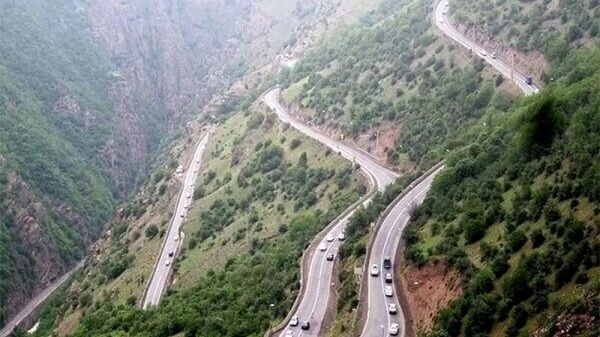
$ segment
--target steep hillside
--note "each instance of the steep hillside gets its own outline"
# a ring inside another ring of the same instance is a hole
[[[455,146],[450,140],[477,121],[486,111],[501,109],[511,102],[512,98],[501,77],[494,75],[478,60],[440,39],[428,19],[432,12],[431,0],[409,0],[398,2],[387,2],[360,24],[324,41],[290,71],[282,74],[281,83],[285,86],[284,97],[300,106],[299,113],[333,135],[351,140],[388,162],[410,172],[417,165],[429,166],[444,155],[446,148]]]
[[[84,1],[63,0],[51,2],[36,1],[6,1],[0,4],[0,132],[0,251],[0,323],[19,309],[31,295],[37,293],[82,258],[90,244],[98,238],[116,203],[121,201],[147,178],[149,168],[162,162],[164,150],[183,129],[183,125],[213,96],[249,70],[259,68],[286,44],[301,51],[307,42],[303,38],[320,34],[340,23],[355,17],[342,13],[350,8],[360,12],[355,0],[351,6],[318,1],[300,2],[295,0],[279,1],[171,1],[161,0],[129,1]]]
[[[450,153],[446,162],[447,168],[434,182],[430,194],[415,215],[414,220],[405,234],[406,257],[420,267],[431,260],[443,260],[464,276],[464,293],[436,316],[436,329],[430,336],[591,336],[598,332],[600,325],[597,308],[600,288],[600,193],[598,182],[600,175],[600,100],[600,73],[596,66],[600,61],[600,49],[577,51],[552,68],[550,75],[557,80],[539,95],[520,101],[505,114],[491,117],[486,126],[478,126],[463,136],[465,146]]]
[[[432,9],[432,1],[404,1],[384,4],[366,20],[322,42],[292,69],[280,74],[285,98],[298,106],[297,114],[330,134],[353,142],[408,173],[445,158],[450,168],[439,178],[428,202],[423,206],[406,237],[408,248],[404,254],[414,263],[400,270],[410,306],[415,312],[415,328],[423,334],[434,325],[439,328],[431,336],[462,335],[524,336],[550,334],[569,317],[576,321],[569,327],[593,334],[598,317],[593,311],[598,289],[598,234],[597,173],[598,149],[594,144],[599,133],[596,123],[598,76],[592,65],[597,61],[597,50],[573,56],[573,50],[582,45],[594,45],[593,23],[579,27],[584,30],[579,39],[566,40],[567,31],[557,26],[558,33],[545,36],[545,41],[562,43],[561,54],[549,58],[556,64],[551,72],[544,63],[542,69],[552,88],[538,97],[524,101],[516,99],[514,90],[500,77],[489,71],[477,58],[439,37],[429,21]],[[355,217],[341,252],[338,310],[333,336],[350,336],[356,333],[358,290],[354,268],[362,265],[371,223],[383,207],[376,203]],[[511,299],[509,275],[524,270],[535,271],[542,283],[525,282],[522,293]],[[560,2],[566,17],[594,17],[595,2],[589,3],[582,14],[576,2]],[[480,2],[475,6],[461,2],[460,11],[476,11],[484,7],[493,12],[492,4]],[[562,238],[572,225],[576,227],[577,239],[572,242]],[[543,213],[551,209],[554,217],[550,222]],[[460,6],[457,1],[450,4],[451,11]],[[535,270],[531,261],[541,261]],[[383,205],[392,198],[382,196]],[[499,2],[499,11],[508,2]],[[535,292],[531,299],[523,293]],[[541,254],[528,257],[532,250]],[[487,268],[501,268],[491,273]],[[452,302],[450,308],[437,314]]]
[[[96,254],[61,296],[63,301],[54,301],[45,309],[37,335],[42,336],[52,331],[59,335],[94,336],[110,332],[124,331],[133,336],[143,336],[152,331],[167,336],[182,332],[193,335],[199,330],[208,335],[231,336],[259,336],[287,313],[297,293],[299,272],[298,260],[303,250],[317,232],[365,190],[361,177],[354,173],[350,164],[332,151],[324,151],[321,146],[282,124],[261,105],[255,105],[249,110],[236,112],[219,126],[212,137],[194,199],[189,221],[185,226],[185,247],[176,262],[172,289],[157,310],[143,311],[134,307],[141,297],[165,231],[173,204],[164,202],[172,196],[173,187],[179,185],[172,171],[181,161],[160,169],[135,199],[123,207],[122,215],[115,219],[108,237],[95,246]],[[173,151],[172,157],[184,160],[198,134],[194,134]],[[114,317],[114,324],[106,324],[106,317]],[[178,317],[175,325],[169,324],[174,317]]]

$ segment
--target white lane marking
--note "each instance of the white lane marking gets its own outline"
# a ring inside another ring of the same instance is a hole
[[[329,261],[325,260],[330,249],[336,245],[337,235],[333,232],[337,232],[338,234],[344,230],[347,225],[349,218],[354,214],[354,210],[353,210],[343,218],[338,221],[338,223],[327,233],[334,235],[334,241],[331,242],[326,251],[324,251],[324,257],[321,261],[321,265],[318,279],[318,283],[317,290],[314,294],[315,294],[314,302],[309,315],[308,320],[312,319],[312,317],[316,309],[319,298],[321,285],[323,278],[322,279],[324,265]],[[324,240],[318,245],[320,246],[327,242],[325,237]],[[298,308],[295,313],[297,314],[302,306],[302,303]],[[327,303],[329,296],[329,292],[327,291],[326,302]],[[311,265],[316,257],[316,253],[312,258]],[[303,335],[302,329],[298,335],[300,337]],[[333,269],[333,264],[332,263],[330,274]],[[303,304],[306,298],[306,297],[302,299]],[[281,336],[286,332],[284,331]],[[323,322],[319,322],[320,325]],[[327,283],[329,284],[329,280]]]
[[[144,302],[143,308],[158,304],[163,290],[165,286],[167,274],[172,269],[172,262],[168,267],[164,265],[168,259],[168,253],[172,250],[172,244],[170,240],[174,240],[174,237],[178,235],[188,210],[183,207],[187,202],[187,196],[191,193],[190,190],[198,177],[198,172],[194,173],[194,171],[198,171],[201,165],[201,161],[207,142],[212,130],[209,130],[207,134],[200,140],[192,157],[192,160],[185,175],[183,182],[183,186],[179,197],[179,201],[176,206],[174,218],[171,226],[165,238],[166,242],[163,247],[163,251],[161,251],[154,275],[149,287],[148,293]],[[180,217],[184,214],[184,218]]]
[[[275,111],[279,119],[290,124],[295,128],[312,138],[317,140],[341,154],[347,159],[353,161],[358,157],[362,169],[370,173],[369,178],[372,181],[376,181],[379,190],[381,190],[390,183],[398,176],[395,172],[391,171],[368,158],[365,159],[361,152],[356,152],[351,148],[324,135],[303,124],[288,114],[275,97],[276,89],[265,94],[264,99],[268,106]],[[367,205],[371,199],[369,199],[362,205]],[[312,270],[313,257],[311,264],[310,270]],[[301,304],[296,312],[300,310]],[[302,298],[302,303],[306,300]],[[301,331],[299,336],[303,335]],[[281,336],[286,333],[282,332]],[[370,295],[368,299],[370,303]]]
[[[392,226],[389,231],[385,241],[383,250],[384,256],[388,248],[389,240],[392,233],[397,234],[396,228],[399,220],[406,210],[412,206],[414,201],[427,191],[428,191],[428,187],[423,187],[423,190],[417,193],[417,195],[413,197],[397,216],[392,223]],[[390,254],[392,266],[392,274],[395,261],[395,254],[391,253]],[[397,304],[398,304],[396,297],[397,293],[393,290],[392,297],[392,301]],[[390,323],[390,314],[386,315],[387,319],[387,329],[389,329]],[[399,310],[401,315],[403,316],[403,309],[398,305]],[[382,277],[382,289],[386,288]],[[384,303],[387,304],[387,300],[384,293]],[[404,326],[403,329],[402,337],[404,334]],[[404,221],[405,224],[408,221]],[[410,191],[412,192],[416,190]],[[427,180],[423,181],[426,182]],[[393,274],[392,277],[393,280]],[[387,313],[387,307],[386,310]]]
[[[408,202],[408,205],[404,207],[400,214],[396,218],[392,224],[392,227],[389,231],[386,237],[386,240],[384,244],[383,254],[385,254],[385,249],[387,245],[387,242],[392,232],[394,232],[395,223],[413,201],[423,193],[429,189],[425,188],[424,190],[420,192]],[[371,303],[371,297],[376,295],[369,293],[368,298],[367,315],[367,319],[361,335],[364,336],[367,331],[368,326],[370,321],[370,317],[371,309],[370,311]],[[428,183],[429,177],[422,182],[413,188],[410,193],[412,193],[420,187],[424,183]],[[369,290],[371,287],[371,281],[373,277],[369,277],[368,288]],[[374,256],[371,255],[370,262],[373,263]],[[404,204],[404,197],[398,204]],[[389,330],[389,315],[387,315],[388,327]],[[384,293],[384,303],[387,303],[387,301]],[[383,278],[381,281],[383,286],[384,283]],[[400,308],[401,314],[403,310]],[[395,294],[393,294],[394,298],[395,300]],[[387,308],[385,311],[387,312]]]

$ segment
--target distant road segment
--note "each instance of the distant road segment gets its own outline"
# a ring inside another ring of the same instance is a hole
[[[308,126],[293,116],[289,115],[283,106],[279,102],[280,89],[274,89],[262,96],[267,105],[274,110],[281,121],[288,123],[295,128],[309,137],[318,141],[339,153],[345,158],[359,164],[361,168],[372,174],[376,181],[378,189],[382,191],[392,182],[398,177],[397,173],[387,168],[376,161],[373,157],[361,150],[352,147],[344,143],[330,137]]]
[[[168,279],[172,268],[172,263],[177,253],[182,240],[181,235],[181,228],[183,224],[193,197],[195,182],[200,168],[202,164],[202,157],[210,135],[214,129],[210,129],[207,133],[197,144],[192,159],[186,172],[177,204],[168,230],[165,236],[162,248],[156,264],[143,301],[142,307],[147,308],[159,303],[166,288]]]
[[[10,335],[16,327],[24,321],[28,317],[42,304],[47,300],[50,296],[55,291],[70,278],[72,274],[83,266],[84,261],[80,261],[75,267],[65,274],[63,275],[48,287],[35,297],[16,315],[0,330],[0,337],[6,337]]]
[[[456,42],[466,48],[492,66],[506,78],[512,81],[525,95],[530,95],[539,92],[539,88],[534,84],[527,84],[525,74],[499,58],[492,55],[492,51],[485,51],[483,47],[470,40],[461,33],[457,31],[450,21],[448,16],[449,4],[448,0],[443,0],[436,3],[434,10],[434,23],[443,33]]]

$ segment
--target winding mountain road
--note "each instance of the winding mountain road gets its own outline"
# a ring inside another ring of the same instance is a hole
[[[348,221],[354,213],[354,209],[340,219],[332,226],[327,234],[318,245],[324,246],[326,250],[319,249],[312,255],[307,273],[305,290],[292,316],[297,316],[300,322],[299,326],[284,328],[280,335],[284,337],[289,330],[294,337],[301,336],[319,336],[329,301],[334,263],[326,260],[326,256],[330,253],[337,255],[341,241],[337,239],[344,231]],[[299,131],[338,152],[345,158],[358,164],[368,175],[372,177],[377,188],[381,190],[394,181],[398,175],[394,172],[375,161],[370,155],[363,152],[325,135],[305,124],[289,114],[279,101],[280,89],[273,89],[262,96],[265,102],[277,115],[281,121],[288,123]],[[300,330],[300,324],[308,320],[311,325],[310,330]],[[369,203],[369,198],[363,202],[364,206]]]
[[[539,88],[534,84],[530,85],[526,83],[526,78],[525,74],[504,61],[500,57],[492,56],[492,51],[485,51],[483,47],[470,40],[457,30],[452,24],[448,15],[449,5],[448,0],[442,0],[435,4],[433,21],[436,26],[447,36],[459,44],[471,51],[476,55],[492,66],[506,78],[510,80],[526,95],[531,95],[539,92]]]
[[[162,248],[146,291],[142,307],[147,308],[159,303],[165,290],[170,273],[172,269],[172,263],[180,247],[182,241],[181,234],[181,228],[185,220],[188,208],[192,200],[195,183],[200,168],[202,164],[201,160],[210,135],[214,129],[211,128],[201,140],[197,144],[192,159],[186,172],[183,184],[168,232],[165,236]]]
[[[308,271],[306,289],[293,315],[298,317],[300,323],[309,320],[311,324],[310,330],[301,330],[299,326],[285,328],[281,333],[281,337],[288,336],[289,331],[294,336],[320,336],[322,323],[325,317],[327,306],[329,300],[333,269],[333,263],[325,259],[329,252],[336,254],[341,243],[336,239],[344,230],[354,211],[341,218],[319,245],[324,247],[327,251],[317,251],[313,254]],[[434,177],[442,168],[430,172],[405,194],[393,207],[383,221],[377,233],[369,260],[373,264],[381,266],[381,262],[386,255],[394,256],[400,242],[402,230],[408,221],[410,214],[409,210],[420,203],[424,199]],[[289,115],[279,101],[280,89],[273,89],[262,97],[270,108],[275,111],[280,120],[288,123],[308,136],[341,153],[345,158],[355,161],[369,174],[373,176],[379,190],[382,190],[394,180],[398,175],[380,164],[371,156],[329,137],[306,125],[294,117]],[[392,317],[387,313],[388,303],[395,302],[399,308],[396,296],[389,300],[384,294],[384,285],[382,275],[369,279],[368,286],[368,316],[362,336],[379,336],[387,331],[391,323],[400,323],[402,334],[404,330],[404,318],[400,309],[399,314]],[[327,237],[335,239],[328,242]]]

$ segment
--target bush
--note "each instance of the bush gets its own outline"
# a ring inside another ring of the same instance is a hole
[[[152,224],[145,229],[145,234],[147,238],[152,239],[159,233],[159,230],[157,226],[153,224]]]
[[[533,248],[536,248],[540,246],[544,243],[545,239],[545,237],[542,230],[540,229],[536,229],[531,233],[530,238]]]
[[[302,143],[302,141],[298,138],[294,138],[290,143],[289,147],[292,151],[293,150],[299,147]]]
[[[525,235],[521,230],[517,229],[508,235],[507,242],[507,247],[511,252],[515,252],[519,250],[527,241],[527,237]]]

